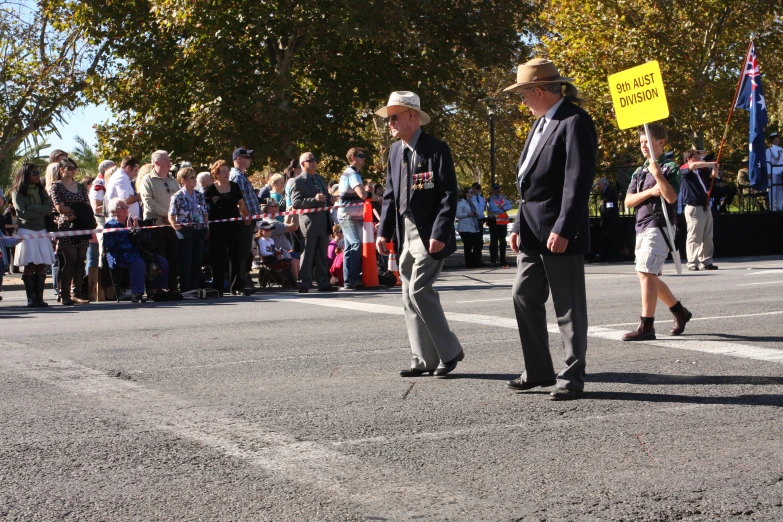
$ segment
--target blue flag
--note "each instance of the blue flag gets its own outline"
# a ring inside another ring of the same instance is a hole
[[[766,151],[764,130],[767,124],[767,110],[763,93],[760,70],[755,51],[755,44],[751,42],[741,79],[741,85],[735,107],[750,111],[749,158],[749,179],[751,187],[757,190],[766,191],[767,185]]]

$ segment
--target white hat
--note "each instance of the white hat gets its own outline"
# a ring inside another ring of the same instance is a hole
[[[414,110],[420,114],[420,125],[427,125],[431,120],[430,115],[421,110],[420,97],[411,91],[395,91],[390,96],[387,106],[383,107],[374,113],[383,118],[388,118],[388,107],[397,106],[405,107]]]

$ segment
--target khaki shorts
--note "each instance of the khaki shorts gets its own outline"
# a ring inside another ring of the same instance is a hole
[[[636,235],[635,254],[636,258],[635,267],[636,272],[649,273],[657,275],[662,275],[662,268],[669,254],[669,250],[660,229],[656,227],[651,227]]]

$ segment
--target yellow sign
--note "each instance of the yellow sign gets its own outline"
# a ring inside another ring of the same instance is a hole
[[[652,61],[642,65],[611,75],[608,78],[612,98],[619,127],[624,130],[669,117],[669,110],[659,65],[657,61]]]

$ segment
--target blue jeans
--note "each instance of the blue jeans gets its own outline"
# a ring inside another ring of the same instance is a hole
[[[346,285],[353,285],[361,282],[362,258],[362,241],[363,223],[362,219],[357,220],[350,216],[341,216],[339,220],[344,236],[344,265],[343,269],[344,281]]]
[[[130,272],[131,290],[132,294],[143,294],[144,292],[147,273],[147,267],[145,262],[140,256],[128,267]],[[159,290],[163,288],[168,289],[168,271],[169,267],[166,259],[159,255],[156,255],[161,274],[154,281],[149,284],[149,288]]]
[[[201,287],[201,273],[204,244],[207,228],[197,229],[189,227],[184,227],[176,232],[178,240],[180,291],[184,292]]]
[[[98,267],[99,255],[99,248],[98,243],[89,243],[86,259],[86,269],[88,272],[90,268],[94,267]]]

